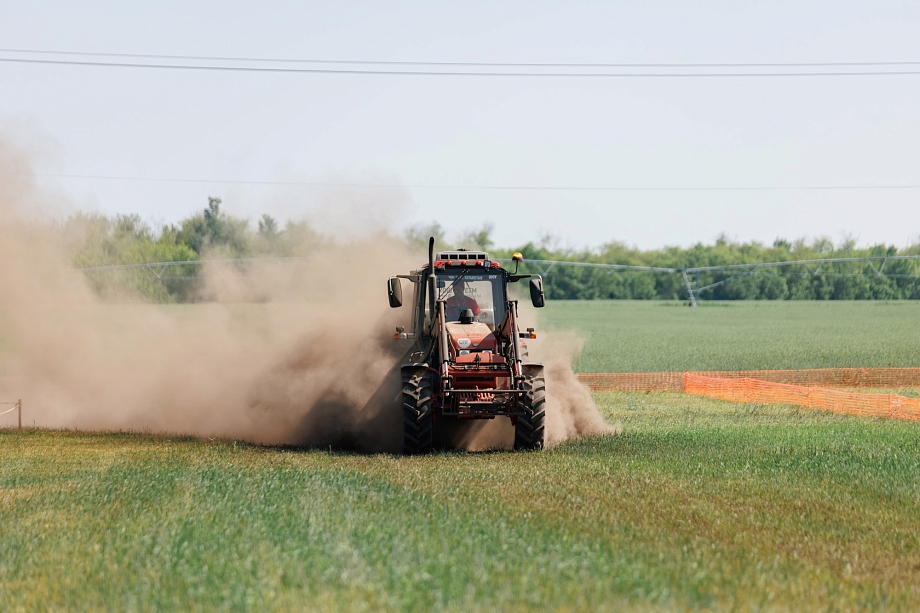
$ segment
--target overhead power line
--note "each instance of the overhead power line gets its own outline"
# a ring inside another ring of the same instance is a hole
[[[2,57],[0,62],[36,65],[48,65],[197,71],[235,72],[289,74],[325,74],[433,77],[438,76],[467,77],[508,77],[575,78],[752,78],[761,77],[831,77],[854,76],[897,76],[920,75],[920,70],[854,71],[765,72],[554,72],[422,70],[347,69],[329,68],[306,68],[259,66],[145,63],[24,58]]]
[[[493,62],[370,60],[270,58],[266,57],[218,56],[120,53],[42,50],[30,49],[0,49],[1,53],[10,53],[61,56],[174,60],[186,60],[236,62],[289,63],[343,65],[408,66],[455,66],[500,67],[617,68],[750,68],[797,67],[906,66],[920,65],[920,61],[872,61],[850,62],[787,62],[773,63],[757,62],[735,63],[621,63],[599,62]]]
[[[510,191],[591,191],[626,192],[633,191],[674,192],[685,191],[689,192],[736,191],[824,191],[909,190],[920,189],[920,184],[852,185],[753,186],[558,186],[536,185],[487,185],[431,184],[372,183],[273,181],[259,181],[224,179],[143,177],[99,175],[51,174],[37,174],[38,178],[151,182],[279,186],[310,187],[341,187],[363,189],[394,188],[414,189],[457,190]]]
[[[556,266],[571,267],[594,268],[612,271],[639,271],[669,273],[685,272],[691,274],[731,271],[753,272],[763,268],[775,268],[793,266],[803,266],[809,269],[809,274],[816,275],[838,273],[821,273],[820,268],[827,264],[843,264],[862,263],[869,264],[877,276],[882,276],[885,263],[892,261],[908,261],[920,260],[920,255],[888,255],[886,256],[866,256],[808,259],[721,265],[694,267],[658,267],[574,261],[570,260],[525,260],[525,263],[537,266],[544,273]],[[873,265],[878,262],[882,262],[881,268]],[[512,260],[498,259],[504,263]]]

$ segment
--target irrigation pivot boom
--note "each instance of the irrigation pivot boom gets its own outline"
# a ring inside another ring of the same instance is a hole
[[[546,275],[556,266],[600,269],[611,272],[628,271],[681,274],[691,307],[697,306],[701,292],[759,272],[766,269],[793,266],[803,266],[806,270],[805,274],[815,276],[866,276],[861,273],[846,273],[822,272],[822,267],[826,264],[844,264],[863,263],[873,269],[869,276],[897,278],[918,278],[918,275],[891,274],[883,272],[888,261],[913,261],[920,260],[920,255],[890,255],[841,258],[830,258],[722,265],[698,267],[658,267],[571,261],[539,260],[528,260],[528,264],[534,266],[541,274]],[[702,286],[700,280],[701,273],[724,273],[732,274],[728,277]]]
[[[799,274],[818,276],[869,276],[895,278],[920,278],[918,274],[892,274],[884,271],[888,261],[920,261],[920,255],[891,255],[886,256],[875,256],[797,260],[697,267],[657,267],[562,260],[528,260],[527,264],[532,266],[542,275],[548,275],[554,267],[573,267],[598,269],[611,272],[630,271],[675,274],[681,274],[691,307],[697,305],[701,292],[770,268],[801,266],[807,270]],[[78,269],[89,275],[96,275],[108,272],[132,269],[151,274],[157,279],[176,279],[195,280],[195,276],[176,276],[165,274],[172,267],[215,265],[246,265],[266,262],[287,263],[311,259],[310,257],[260,257],[254,258],[216,259],[96,266]],[[863,263],[872,269],[871,273],[844,273],[821,271],[824,264],[847,264]],[[703,285],[701,281],[701,273],[734,273],[729,277]],[[514,263],[515,260],[497,258],[493,261],[497,266],[503,263]]]

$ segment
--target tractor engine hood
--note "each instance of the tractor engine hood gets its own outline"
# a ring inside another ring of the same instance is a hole
[[[455,322],[447,322],[445,325],[451,345],[456,352],[463,351],[476,352],[486,350],[494,353],[497,348],[497,340],[489,327],[485,324],[477,322],[466,324]]]

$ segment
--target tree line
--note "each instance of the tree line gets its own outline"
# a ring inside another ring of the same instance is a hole
[[[267,214],[254,223],[225,213],[220,198],[210,198],[206,209],[177,223],[154,228],[136,215],[76,214],[63,223],[65,240],[75,266],[82,268],[154,262],[189,262],[203,259],[307,256],[335,242],[315,230],[305,221],[287,221],[283,226]],[[710,244],[643,250],[615,241],[594,249],[571,249],[560,247],[549,237],[511,249],[495,248],[490,223],[449,239],[443,227],[436,224],[413,226],[394,239],[422,255],[429,236],[435,236],[438,247],[462,247],[488,250],[493,258],[509,258],[517,250],[526,257],[522,271],[540,272],[526,260],[555,260],[675,268],[685,268],[829,258],[906,255],[920,255],[920,243],[900,249],[882,244],[860,248],[852,238],[835,243],[827,238],[791,241],[777,238],[770,246],[757,242],[736,242],[723,235]],[[825,264],[818,268],[798,265],[764,269],[701,292],[700,298],[707,300],[870,300],[920,299],[920,263],[911,260],[887,261],[881,275],[866,262]],[[682,275],[557,266],[543,277],[548,299],[603,299],[686,300],[688,296]],[[138,269],[87,273],[98,293],[131,291],[161,303],[194,301],[200,267],[193,265],[172,266],[160,277]],[[691,280],[701,287],[735,276],[739,271],[706,272]]]
[[[920,261],[892,260],[878,273],[879,262],[874,262],[875,268],[867,262],[827,263],[820,265],[793,265],[763,268],[751,275],[743,275],[743,269],[704,272],[690,278],[693,287],[703,287],[723,281],[727,282],[700,292],[699,297],[706,300],[879,300],[920,299]],[[555,250],[531,243],[519,249],[526,259],[564,260],[670,268],[687,268],[818,259],[905,255],[920,255],[920,243],[901,249],[886,244],[860,248],[850,239],[836,244],[825,238],[809,241],[776,239],[771,246],[753,242],[734,242],[723,236],[710,245],[700,243],[688,248],[674,247],[642,251],[617,242],[607,244],[598,250]],[[687,300],[688,294],[683,276],[679,273],[611,272],[599,269],[556,266],[546,277],[547,296],[554,299],[646,299]]]

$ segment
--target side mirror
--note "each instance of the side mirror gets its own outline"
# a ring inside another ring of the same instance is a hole
[[[545,297],[543,288],[542,279],[539,275],[531,278],[530,285],[530,293],[533,306],[537,308],[541,308],[545,306]]]
[[[402,291],[400,279],[393,277],[388,279],[387,285],[388,291],[389,306],[392,308],[397,308],[402,306]]]

